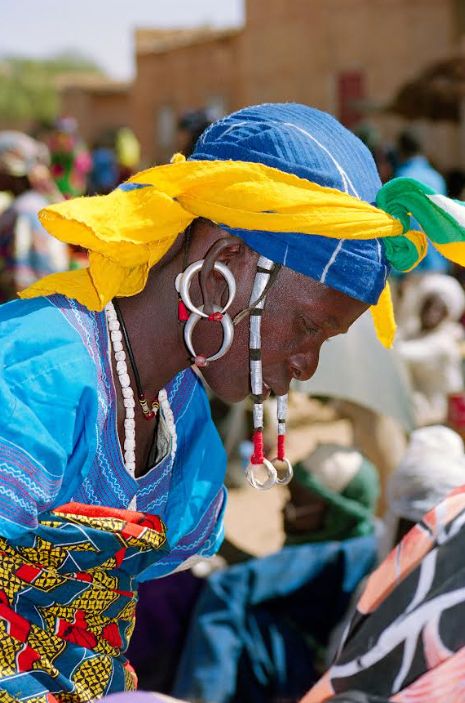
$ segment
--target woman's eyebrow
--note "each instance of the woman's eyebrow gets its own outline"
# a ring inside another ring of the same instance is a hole
[[[321,330],[328,332],[328,331],[340,333],[341,329],[341,324],[339,320],[334,316],[330,314],[325,314],[321,320],[315,318],[314,311],[304,312],[305,318],[309,320],[313,326]]]

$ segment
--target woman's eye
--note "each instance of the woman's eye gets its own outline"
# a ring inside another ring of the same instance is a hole
[[[306,334],[315,334],[319,331],[317,327],[316,327],[308,320],[303,316],[301,316],[300,319],[301,325]]]

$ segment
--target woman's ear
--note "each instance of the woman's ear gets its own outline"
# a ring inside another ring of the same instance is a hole
[[[213,313],[213,304],[219,304],[224,294],[225,288],[225,284],[223,276],[215,271],[214,267],[216,262],[227,264],[242,252],[243,246],[240,240],[236,237],[231,236],[227,236],[219,239],[209,248],[204,257],[204,263],[200,272],[199,277],[200,287],[204,303],[204,311],[208,314]]]

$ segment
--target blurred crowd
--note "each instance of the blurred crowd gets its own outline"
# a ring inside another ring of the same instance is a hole
[[[86,265],[86,255],[78,244],[68,247],[49,236],[40,223],[38,213],[45,206],[61,200],[84,195],[106,195],[137,171],[141,163],[140,145],[133,131],[127,127],[105,132],[90,146],[80,137],[78,122],[72,117],[60,117],[54,124],[38,126],[31,135],[15,131],[0,131],[0,303],[13,299],[17,293],[45,275]],[[186,112],[178,121],[178,150],[188,156],[201,133],[211,122],[207,112],[203,109]]]
[[[90,150],[80,137],[76,120],[70,117],[59,118],[51,127],[40,127],[33,136],[14,131],[0,131],[0,302],[5,302],[15,297],[17,293],[46,274],[83,266],[86,262],[86,253],[77,245],[70,247],[50,237],[40,223],[38,212],[47,205],[65,199],[87,194],[107,194],[134,172],[140,161],[139,143],[131,130],[124,128],[105,135]]]
[[[309,384],[295,385],[290,409],[302,407],[298,398],[317,400],[321,417],[303,412],[298,422],[305,432],[326,414],[351,421],[351,442],[323,442],[298,458],[293,482],[283,492],[282,549],[261,558],[227,540],[218,557],[191,570],[141,585],[138,620],[128,655],[138,674],[141,689],[155,690],[200,703],[297,701],[319,677],[335,654],[350,609],[365,577],[420,517],[465,480],[465,398],[464,375],[465,343],[465,296],[462,277],[431,247],[417,271],[392,279],[399,333],[393,351],[375,350],[372,331],[362,318],[344,339],[332,341],[316,375]],[[72,248],[50,237],[40,223],[38,212],[49,203],[85,194],[107,194],[137,170],[142,158],[137,138],[128,127],[104,134],[91,147],[83,143],[76,120],[65,116],[32,136],[13,131],[0,132],[0,303],[13,299],[18,292],[46,274],[86,265],[86,255],[77,242]],[[372,151],[384,182],[394,176],[418,178],[441,194],[461,199],[465,185],[465,172],[439,173],[429,161],[419,138],[412,129],[399,135],[396,146],[386,148],[373,130],[363,125],[357,133]],[[243,490],[234,468],[247,455],[248,409],[244,404],[235,412],[212,399],[212,408],[221,425],[231,464],[229,482]],[[184,114],[178,124],[178,149],[187,155],[210,120],[204,109]],[[343,344],[345,365],[331,365],[331,352]],[[369,349],[369,362],[361,363]]]

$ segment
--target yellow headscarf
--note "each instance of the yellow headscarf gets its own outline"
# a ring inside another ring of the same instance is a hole
[[[401,220],[376,207],[338,190],[321,186],[302,178],[262,164],[237,161],[187,161],[180,155],[175,155],[171,164],[159,166],[138,173],[125,184],[108,195],[78,198],[47,207],[40,212],[40,221],[49,232],[62,241],[83,247],[89,251],[89,267],[83,270],[49,275],[22,292],[23,298],[60,293],[77,300],[91,310],[100,310],[115,296],[133,296],[144,288],[150,268],[162,258],[177,238],[195,218],[202,217],[229,227],[274,232],[297,232],[340,239],[357,240],[396,237],[403,234],[405,227]],[[395,325],[389,288],[388,285],[372,310],[377,333],[383,345],[392,346]],[[414,247],[417,263],[424,255],[427,244],[424,233],[412,231],[401,237]]]

